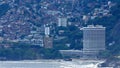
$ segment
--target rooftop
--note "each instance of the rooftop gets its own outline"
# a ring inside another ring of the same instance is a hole
[[[82,30],[84,29],[88,29],[91,28],[89,29],[94,28],[102,29],[100,28],[104,29],[106,28],[101,25],[88,25],[87,27],[83,27]]]

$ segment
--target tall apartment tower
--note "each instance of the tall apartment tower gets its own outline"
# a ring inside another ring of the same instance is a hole
[[[0,35],[2,33],[3,29],[2,30],[3,26],[0,25]]]
[[[90,25],[88,26],[83,28],[83,56],[87,58],[93,58],[94,57],[95,58],[99,53],[100,52],[105,50],[105,27],[99,25],[95,26],[94,25]]]
[[[65,17],[59,17],[58,20],[58,26],[61,26],[66,27],[67,25],[67,18]]]
[[[44,47],[47,48],[52,48],[53,46],[53,39],[54,38],[50,37],[50,27],[49,26],[45,26],[45,34],[43,42],[44,43]]]
[[[45,36],[49,36],[50,34],[50,27],[45,27]]]

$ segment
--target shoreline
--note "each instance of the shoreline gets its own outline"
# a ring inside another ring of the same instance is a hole
[[[0,61],[1,62],[77,62],[77,63],[81,62],[94,63],[92,64],[100,62],[103,63],[107,60],[85,60],[81,59],[83,60],[79,59],[72,59],[72,61],[66,61],[63,59],[54,59],[56,60],[51,59],[47,60],[49,59],[41,59],[37,60],[22,60],[16,61],[18,60],[12,60]]]
[[[22,60],[0,60],[1,61],[37,61],[41,60],[48,61],[53,60],[51,61],[60,60],[66,61],[63,59],[34,59],[32,60],[26,59]],[[72,59],[72,62],[74,60],[87,61],[105,61],[107,59]]]
[[[44,66],[48,65],[53,66],[53,68],[59,68],[59,67],[62,68],[60,67],[67,68],[97,68],[99,64],[103,62],[103,60],[85,60],[77,59],[73,59],[73,61],[66,61],[59,59],[61,60],[56,59],[58,60],[47,60],[41,59],[43,60],[29,60],[15,61],[0,61],[0,65],[10,65],[11,66],[12,65],[14,67],[20,67],[18,66],[24,67],[26,64],[28,67],[32,65],[34,66],[35,65],[44,65]],[[56,66],[57,64],[59,66],[57,67]],[[36,66],[35,68],[37,68]],[[55,64],[55,67],[54,66]]]

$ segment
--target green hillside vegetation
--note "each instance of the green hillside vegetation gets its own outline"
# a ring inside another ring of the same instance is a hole
[[[49,49],[41,48],[40,46],[36,46],[30,45],[23,43],[13,43],[15,44],[11,45],[12,46],[8,48],[2,47],[0,49],[0,59],[3,59],[4,57],[4,60],[28,60],[43,59],[60,59],[61,58],[61,54],[55,49]]]
[[[0,17],[4,15],[5,15],[5,14],[10,8],[8,4],[4,4],[0,5]]]
[[[119,5],[120,1],[118,0],[118,4],[115,6],[111,8],[111,12],[109,13],[113,14],[108,17],[99,18],[94,20],[95,21],[89,21],[95,24],[99,24],[105,26],[106,28],[106,47],[110,52],[111,56],[118,55],[120,54],[120,3]],[[112,41],[116,42],[112,45],[109,45],[109,43],[114,42]]]

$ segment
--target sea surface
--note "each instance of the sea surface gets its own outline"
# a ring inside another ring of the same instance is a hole
[[[0,61],[0,68],[97,68],[97,65],[103,62],[104,61],[98,60],[76,60],[70,61],[56,60],[35,60],[33,61],[27,60],[23,61]]]

